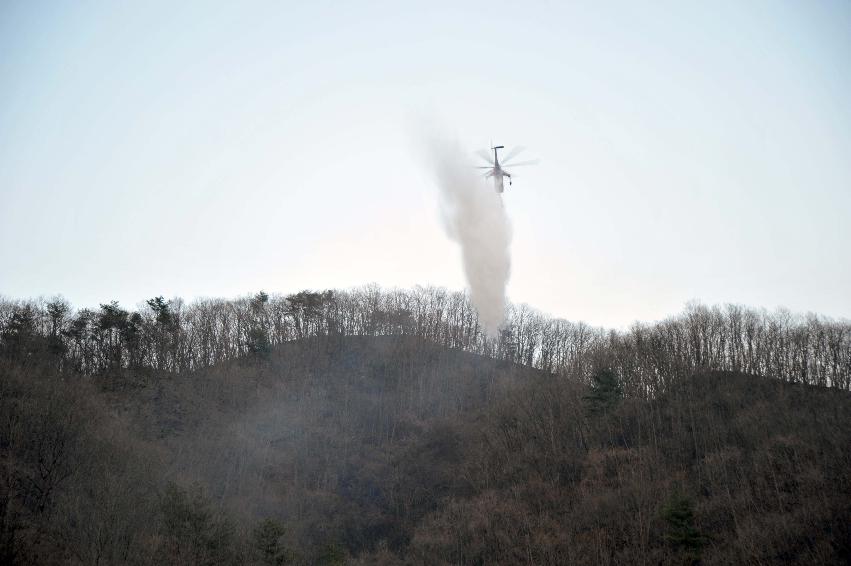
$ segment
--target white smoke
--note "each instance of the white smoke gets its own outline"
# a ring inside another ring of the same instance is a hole
[[[510,274],[510,255],[511,227],[499,194],[495,192],[492,183],[482,177],[457,142],[442,140],[433,137],[430,146],[433,168],[436,175],[441,197],[441,211],[447,235],[460,245],[464,272],[470,291],[471,300],[479,315],[479,319],[486,332],[493,338],[503,323],[506,303],[506,288]]]

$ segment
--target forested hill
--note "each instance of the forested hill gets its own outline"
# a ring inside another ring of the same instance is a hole
[[[61,303],[5,304],[0,349],[0,564],[38,564],[846,564],[851,558],[851,396],[835,376],[847,375],[848,325],[819,318],[696,307],[669,321],[619,334],[547,319],[524,307],[513,309],[508,330],[495,342],[482,337],[464,297],[430,289],[404,294],[361,291],[199,302],[188,306],[156,299],[136,313],[106,303],[99,311],[72,311]],[[739,347],[720,326],[737,313],[745,320]],[[788,373],[768,376],[714,369],[735,364],[755,370],[781,366]],[[824,376],[826,387],[807,384],[795,376]],[[806,356],[800,348],[802,329],[808,329]],[[400,295],[411,301],[399,312]],[[418,299],[432,306],[417,311]]]
[[[533,367],[552,374],[580,376],[587,381],[595,361],[604,358],[631,394],[653,395],[679,374],[702,370],[741,372],[805,384],[851,389],[851,322],[810,314],[803,316],[780,310],[771,313],[736,305],[715,306],[689,305],[684,312],[657,323],[635,324],[626,332],[613,331],[546,316],[525,305],[508,307],[503,331],[493,340],[484,333],[466,294],[435,288],[383,290],[375,286],[345,291],[303,292],[285,296],[262,293],[236,300],[206,299],[185,304],[179,299],[152,298],[136,310],[127,310],[115,302],[101,304],[98,309],[74,309],[65,300],[13,301],[0,299],[0,342],[8,355],[23,357],[37,351],[60,357],[64,366],[89,375],[121,368],[184,372],[263,352],[288,341],[317,336],[416,336],[446,347]]]

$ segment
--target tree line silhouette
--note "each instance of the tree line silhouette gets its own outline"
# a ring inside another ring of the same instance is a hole
[[[670,380],[696,370],[731,371],[776,378],[784,381],[851,390],[851,322],[812,314],[798,315],[781,308],[773,312],[732,304],[711,307],[690,302],[682,313],[658,322],[633,324],[627,331],[610,330],[547,316],[525,304],[507,306],[505,325],[497,337],[486,335],[466,294],[433,287],[388,290],[372,285],[350,290],[303,291],[285,296],[262,293],[235,299],[199,299],[188,304],[180,299],[151,298],[135,311],[127,310],[114,301],[96,308],[75,310],[63,299],[24,301],[0,300],[0,343],[7,355],[22,358],[37,352],[54,355],[59,363],[85,374],[98,374],[119,368],[146,369],[178,373],[210,367],[248,355],[261,355],[286,342],[314,337],[399,335],[419,337],[443,346],[529,366],[547,372],[589,379],[596,362],[603,358],[619,377],[628,395],[653,396],[670,384]]]

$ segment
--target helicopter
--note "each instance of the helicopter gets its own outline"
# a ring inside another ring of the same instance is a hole
[[[494,154],[492,159],[490,153],[484,149],[477,151],[477,154],[490,164],[487,166],[477,166],[476,169],[487,169],[483,176],[487,178],[492,177],[494,182],[494,187],[497,193],[504,193],[504,178],[508,177],[510,187],[512,184],[512,175],[502,167],[512,167],[532,165],[537,164],[539,160],[532,160],[514,163],[508,163],[526,148],[522,146],[518,146],[512,149],[503,159],[503,164],[500,163],[497,150],[504,149],[504,145],[490,147]]]

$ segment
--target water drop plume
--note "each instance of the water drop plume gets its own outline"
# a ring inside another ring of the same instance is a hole
[[[447,235],[460,246],[464,273],[469,289],[471,300],[478,313],[480,322],[489,336],[495,337],[504,320],[506,301],[506,289],[510,274],[510,256],[511,226],[500,196],[495,190],[490,180],[483,178],[468,156],[457,141],[432,136],[428,147],[432,167],[439,189],[442,218]]]

